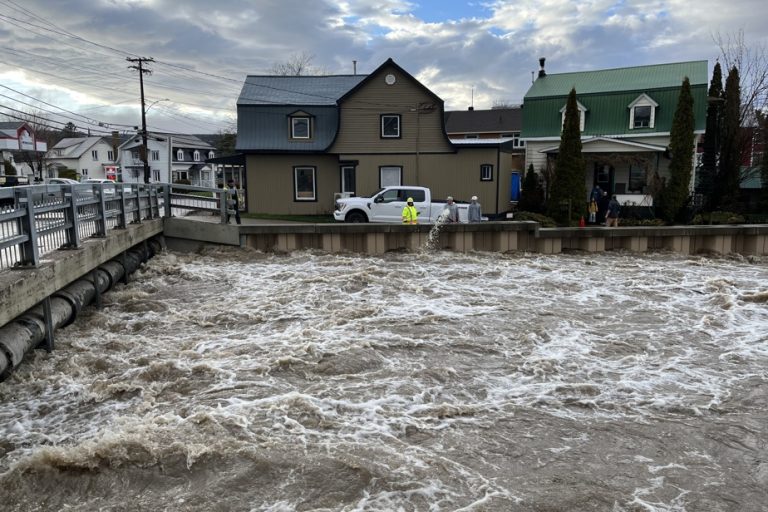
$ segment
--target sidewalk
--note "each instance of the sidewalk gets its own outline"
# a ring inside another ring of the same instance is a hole
[[[257,219],[241,217],[242,225],[284,225],[286,224],[291,225],[302,224],[304,223],[292,221],[272,219]],[[188,215],[180,218],[202,222],[211,223],[220,223],[220,215],[217,213],[216,215],[206,214],[202,214]],[[237,225],[233,215],[228,223],[231,225]]]

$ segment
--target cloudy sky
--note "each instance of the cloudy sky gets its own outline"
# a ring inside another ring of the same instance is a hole
[[[236,99],[246,74],[267,74],[274,65],[301,54],[312,56],[312,65],[329,74],[351,74],[356,59],[358,73],[368,73],[390,57],[445,100],[447,110],[465,109],[473,102],[476,109],[490,108],[495,102],[520,103],[538,66],[538,57],[545,56],[549,73],[693,60],[709,60],[711,68],[719,52],[712,35],[742,32],[748,44],[765,45],[768,40],[768,14],[764,0],[473,0],[0,0],[0,115],[20,116],[32,110],[47,118],[54,127],[70,121],[83,128],[129,130],[140,122],[138,74],[128,68],[127,57],[153,57],[152,74],[144,79],[148,105],[154,101],[146,120],[151,129],[187,133],[211,133],[234,127]]]

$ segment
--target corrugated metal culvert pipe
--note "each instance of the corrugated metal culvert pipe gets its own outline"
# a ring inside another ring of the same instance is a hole
[[[90,304],[124,278],[137,270],[141,264],[163,249],[158,241],[150,240],[125,252],[121,257],[109,261],[50,296],[51,308],[51,322],[54,329],[66,326],[74,322],[81,309]],[[0,328],[0,382],[6,379],[21,362],[27,352],[39,346],[46,338],[46,324],[43,306],[39,304]]]

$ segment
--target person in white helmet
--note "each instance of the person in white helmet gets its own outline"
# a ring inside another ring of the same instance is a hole
[[[482,217],[481,210],[481,206],[479,202],[477,196],[472,196],[470,203],[468,207],[468,222],[481,222]]]
[[[445,222],[450,223],[455,223],[459,222],[459,216],[458,207],[454,201],[452,196],[448,196],[446,206],[443,214]]]

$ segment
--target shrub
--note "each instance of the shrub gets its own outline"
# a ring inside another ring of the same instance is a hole
[[[695,225],[724,224],[741,224],[745,223],[745,218],[740,214],[732,212],[716,211],[709,213],[704,213],[696,215],[693,219],[691,223]]]

